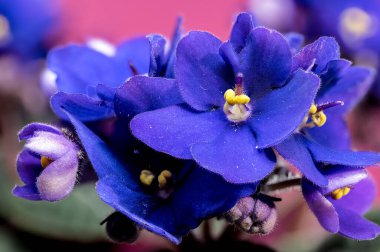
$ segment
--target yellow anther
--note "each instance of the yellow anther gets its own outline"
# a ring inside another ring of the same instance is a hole
[[[323,126],[326,122],[327,121],[327,117],[324,113],[323,111],[320,111],[316,113],[311,115],[311,118],[315,125],[319,127]]]
[[[45,156],[41,156],[40,163],[41,161],[41,165],[44,169],[45,168],[53,162],[54,161]]]
[[[310,107],[309,112],[309,114],[315,114],[317,112],[317,108],[315,104],[314,104]]]
[[[350,188],[348,187],[342,187],[344,188],[340,188],[335,190],[331,193],[331,197],[335,200],[339,200],[340,199],[344,196],[345,196],[350,192]]]
[[[153,180],[155,177],[153,173],[151,171],[147,170],[142,170],[140,174],[140,182],[145,185],[148,186],[150,186],[152,184]]]
[[[228,104],[232,105],[236,104],[234,103],[235,95],[235,91],[231,89],[228,89],[224,94],[224,98]]]
[[[163,170],[158,177],[158,181],[159,187],[160,189],[164,188],[167,184],[169,179],[172,177],[172,173],[171,172],[167,170]]]
[[[234,104],[245,104],[249,103],[250,99],[248,96],[243,94],[244,95],[239,95],[234,97]]]

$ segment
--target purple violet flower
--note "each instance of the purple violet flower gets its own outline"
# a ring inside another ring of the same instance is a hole
[[[349,238],[359,240],[366,240],[373,239],[380,234],[380,227],[377,225],[361,217],[370,207],[375,197],[375,186],[370,177],[367,177],[366,169],[346,166],[330,166],[328,167],[323,167],[322,173],[328,178],[328,185],[322,188],[317,186],[305,179],[302,182],[302,191],[307,203],[317,218],[320,224],[328,231],[332,233],[338,233]]]
[[[271,172],[275,164],[274,152],[268,148],[282,141],[298,127],[307,113],[319,87],[319,78],[313,74],[300,70],[291,74],[292,55],[286,39],[278,32],[261,27],[253,28],[252,17],[248,14],[242,13],[238,18],[232,30],[230,41],[224,43],[209,33],[192,31],[179,42],[177,50],[177,60],[174,68],[179,90],[185,103],[139,114],[131,122],[131,129],[135,136],[154,149],[182,159],[193,159],[204,168],[221,175],[229,182],[244,183],[259,181]]]
[[[33,123],[24,127],[19,133],[19,141],[26,140],[24,148],[19,154],[17,160],[17,167],[18,173],[21,179],[25,184],[24,186],[16,186],[13,191],[13,194],[19,197],[31,200],[36,200],[57,201],[67,197],[74,187],[78,170],[79,162],[79,147],[71,141],[57,128],[49,125],[37,123]]]
[[[299,71],[300,68],[317,74],[321,79],[321,87],[316,96],[313,104],[303,122],[292,136],[274,147],[279,154],[298,169],[310,180],[320,186],[326,185],[327,180],[317,168],[317,163],[322,162],[328,162],[335,164],[354,166],[365,166],[372,165],[380,161],[380,155],[369,152],[354,152],[350,150],[350,135],[345,120],[346,115],[364,96],[369,88],[373,78],[373,70],[363,67],[351,66],[351,62],[340,58],[339,46],[333,38],[327,37],[323,37],[306,46],[293,56],[293,71]]]

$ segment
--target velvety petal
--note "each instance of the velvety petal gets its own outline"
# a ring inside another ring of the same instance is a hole
[[[129,70],[127,62],[125,68],[120,67],[115,60],[101,53],[84,46],[72,45],[66,47],[52,50],[48,56],[48,68],[57,74],[57,90],[69,93],[79,93],[86,94],[86,87],[89,85],[106,84],[110,86],[120,86],[129,75]]]
[[[275,145],[287,137],[297,128],[298,128],[305,116],[307,114],[319,87],[319,78],[313,74],[304,72],[303,70],[297,70],[292,79],[283,87],[272,91],[260,99],[256,100],[253,100],[252,105],[253,109],[251,118],[249,119],[249,123],[256,136],[258,148],[263,148]]]
[[[292,57],[289,45],[283,35],[273,30],[261,27],[258,27],[251,31],[247,40],[246,45],[240,53],[241,66],[244,76],[244,85],[249,96],[255,99],[261,96],[273,88],[282,86],[289,75],[291,68]]]
[[[97,190],[101,199],[136,222],[139,226],[163,236],[175,243],[179,243],[182,236],[186,234],[192,229],[199,225],[201,220],[223,213],[232,207],[236,202],[240,198],[254,193],[256,189],[256,184],[242,185],[234,185],[226,183],[222,178],[198,167],[191,171],[181,183],[177,190],[173,192],[169,199],[164,201],[153,195],[145,194],[140,186],[137,184],[138,178],[132,176],[129,171],[110,150],[107,145],[79,121],[72,117],[70,118],[80,138],[92,164],[99,177],[99,181],[97,185]],[[210,186],[214,190],[209,190]]]
[[[339,79],[337,83],[327,90],[323,95],[318,97],[317,103],[322,103],[334,101],[343,101],[345,106],[339,106],[336,110],[338,109],[343,112],[351,111],[361,100],[365,96],[369,89],[373,81],[375,73],[372,69],[364,67],[358,67],[354,66],[345,71],[343,77]]]
[[[182,17],[178,17],[176,26],[175,28],[172,36],[169,50],[167,54],[166,71],[164,77],[169,78],[173,78],[175,77],[174,72],[174,66],[176,59],[176,52],[178,44],[184,33],[184,31],[182,27],[183,19]]]
[[[149,76],[153,77],[160,76],[164,75],[165,73],[161,71],[165,71],[164,66],[166,62],[165,53],[166,40],[163,36],[154,34],[146,37],[149,39],[150,47],[150,59]]]
[[[309,207],[314,214],[317,218],[322,227],[323,227],[328,231],[336,234],[339,230],[339,217],[332,203],[325,198],[319,191],[317,187],[311,184],[311,183],[304,179],[302,182],[302,192],[307,203]]]
[[[298,33],[292,32],[290,32],[285,34],[285,37],[291,49],[292,54],[294,54],[298,52],[302,47],[304,43],[304,39],[305,40],[303,35]]]
[[[184,100],[192,107],[201,111],[209,110],[215,106],[223,106],[224,102],[224,92],[228,89],[234,87],[234,78],[232,70],[227,65],[219,54],[219,48],[221,45],[221,41],[209,33],[192,31],[179,42],[177,50],[177,61],[175,65],[175,73],[178,83],[179,88]]]
[[[321,145],[313,141],[308,140],[304,138],[305,143],[309,149],[312,155],[314,160],[320,162],[325,162],[331,164],[338,164],[352,166],[367,166],[375,164],[380,162],[380,154],[374,152],[370,152],[358,151],[359,152],[352,151],[338,150]]]
[[[46,167],[37,179],[36,185],[40,194],[41,198],[48,201],[55,201],[60,200],[66,197],[73,190],[76,180],[78,169],[78,154],[76,150],[71,150],[64,155],[60,158],[54,161]]]
[[[237,18],[232,28],[230,36],[230,41],[236,52],[239,53],[245,45],[246,44],[246,40],[251,31],[254,27],[255,26],[254,21],[254,19],[252,15],[248,13],[240,13],[237,17]]]
[[[336,84],[337,80],[338,80],[344,75],[346,70],[351,66],[352,62],[344,59],[338,59],[328,62],[325,69],[320,75],[322,83],[321,88],[318,95],[322,97],[325,92],[334,85]]]
[[[339,59],[340,57],[340,52],[339,45],[333,37],[322,37],[314,42],[306,46],[298,53],[293,57],[293,64],[292,69],[293,71],[301,68],[305,70],[310,68],[313,64],[315,66],[311,69],[316,73],[319,74],[325,69],[327,64],[332,60]]]
[[[60,135],[61,133],[61,131],[57,128],[53,126],[47,124],[39,123],[31,123],[22,128],[18,134],[19,141],[27,140],[28,139],[34,136],[35,132],[40,131],[42,131],[54,133]]]
[[[109,102],[113,102],[114,101],[114,97],[116,93],[117,88],[110,87],[102,84],[98,84],[100,85],[97,85],[95,89],[96,89],[96,93],[98,97],[102,100]]]
[[[330,200],[336,207],[349,209],[359,214],[363,214],[367,212],[370,208],[376,196],[376,189],[374,181],[371,177],[367,177],[367,178],[354,185],[348,195],[345,196],[339,200]]]
[[[41,172],[43,169],[41,165],[41,162],[39,158],[33,155],[28,151],[26,150],[22,150],[19,154],[17,158],[17,170],[18,174],[22,181],[26,184],[30,184],[35,182],[37,177]]]
[[[29,200],[37,201],[42,200],[38,191],[35,184],[27,184],[29,185],[21,186],[15,186],[13,190],[12,189],[12,194],[18,197],[23,198]]]
[[[321,193],[325,195],[329,194],[334,190],[348,186],[353,186],[360,182],[368,177],[366,169],[358,167],[346,166],[334,165],[336,166],[328,166],[322,171],[324,175],[328,178],[329,182],[327,186],[320,189]]]
[[[107,118],[114,116],[114,110],[112,106],[108,103],[99,99],[90,97],[86,95],[78,94],[70,94],[59,92],[52,96],[50,101],[51,107],[55,114],[59,117],[64,120],[68,120],[67,116],[63,110],[68,111],[72,114],[78,118],[83,121],[92,121],[99,120]]]
[[[357,213],[349,209],[336,207],[339,217],[340,224],[340,228],[339,233],[342,235],[352,239],[361,240],[370,240],[376,238],[380,233],[380,227],[376,224],[372,222],[365,219]]]
[[[130,79],[116,91],[115,100],[115,112],[118,116],[131,118],[135,115],[146,111],[153,110],[177,104],[183,103],[183,101],[175,81],[174,79],[170,79],[154,77],[138,76],[130,78]]]
[[[227,124],[219,136],[214,140],[208,143],[200,142],[191,146],[191,152],[195,161],[208,170],[221,175],[226,180],[229,182],[239,184],[256,182],[262,179],[272,171],[275,165],[275,160],[274,153],[270,150],[260,150],[255,147],[255,140],[250,129],[246,126],[234,128]]]
[[[35,133],[33,138],[28,139],[24,147],[26,149],[33,153],[53,159],[56,159],[62,156],[71,149],[73,148],[73,144],[62,135],[58,135],[54,133],[48,132],[39,131]]]
[[[172,106],[140,114],[133,118],[130,125],[133,135],[155,150],[169,154],[178,158],[189,159],[193,159],[189,149],[193,144],[201,142],[210,142],[223,132],[226,126],[230,124],[223,112],[219,110],[208,112],[197,112],[184,106]]]
[[[304,132],[316,142],[322,145],[339,150],[351,150],[351,136],[345,119],[337,106],[329,109],[324,112],[327,118],[327,122],[321,127],[315,127],[308,129],[303,129]]]
[[[319,171],[312,158],[307,148],[302,140],[303,136],[299,135],[300,134],[296,134],[289,137],[278,145],[274,146],[275,150],[288,162],[294,166],[303,173],[303,174],[307,179],[320,186],[327,186],[328,182],[327,178]]]
[[[224,60],[229,66],[229,67],[233,69],[234,76],[241,72],[239,59],[238,56],[231,43],[227,41],[222,44],[219,50],[220,55],[221,55]]]
[[[131,64],[137,70],[138,74],[143,74],[148,73],[149,69],[150,61],[150,44],[148,38],[144,37],[136,37],[138,38],[131,39],[124,42],[117,47],[115,58],[113,59],[119,63],[119,69],[123,69],[126,74],[124,79],[117,85],[112,85],[112,86],[116,87],[121,85],[127,78],[133,75],[131,71],[130,66]],[[110,85],[109,83],[102,83],[106,84]]]

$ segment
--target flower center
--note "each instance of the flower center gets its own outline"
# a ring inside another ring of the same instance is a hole
[[[318,127],[322,127],[326,122],[327,121],[327,117],[325,113],[324,112],[325,109],[328,109],[334,107],[338,105],[343,105],[345,104],[341,101],[333,101],[335,102],[331,102],[323,104],[316,106],[314,103],[310,108],[308,113],[305,117],[302,124],[301,129],[304,128],[312,128],[316,126]]]
[[[224,94],[225,103],[223,107],[223,110],[227,117],[230,122],[238,123],[244,121],[248,119],[251,113],[251,108],[249,104],[251,98],[244,94],[243,89],[242,83],[243,81],[242,74],[238,74],[236,81],[235,90],[229,88]]]
[[[40,161],[42,167],[45,168],[53,162],[55,160],[49,159],[49,158],[45,156],[41,156]]]
[[[344,188],[340,188],[335,190],[331,193],[331,197],[335,200],[338,200],[345,196],[349,193],[351,189],[348,187],[342,187]]]

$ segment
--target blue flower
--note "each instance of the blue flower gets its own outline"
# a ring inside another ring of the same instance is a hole
[[[221,175],[229,182],[238,183],[245,183],[259,181],[271,172],[275,164],[274,152],[268,148],[282,141],[298,127],[307,113],[319,87],[319,78],[300,69],[291,75],[292,54],[286,39],[278,32],[260,27],[254,28],[251,16],[244,13],[239,16],[232,30],[230,40],[224,43],[207,32],[191,32],[179,42],[177,50],[177,60],[174,68],[177,83],[184,103],[140,114],[131,121],[131,129],[135,136],[154,149],[182,159],[193,159],[204,168]]]
[[[364,240],[373,239],[380,234],[380,227],[377,225],[361,217],[370,207],[375,197],[375,186],[371,178],[367,176],[366,169],[347,166],[326,166],[321,168],[323,173],[328,179],[328,186],[322,188],[317,186],[303,178],[302,187],[303,194],[310,208],[317,218],[320,224],[328,231],[332,233],[338,233],[349,238],[359,240]]]
[[[330,1],[326,0],[317,1],[305,0],[298,0],[299,3],[303,5],[306,13],[306,33],[309,38],[313,38],[324,35],[333,36],[337,38],[345,53],[349,55],[355,62],[362,62],[379,70],[379,63],[380,47],[378,46],[380,37],[380,28],[378,24],[380,20],[380,2],[376,0],[360,0],[362,1],[350,0],[343,1],[337,0]],[[375,95],[379,99],[380,93],[379,77],[373,86],[371,94]]]
[[[16,186],[12,192],[16,196],[31,200],[39,200],[56,201],[65,198],[73,190],[76,180],[78,170],[80,150],[78,146],[70,140],[58,129],[49,125],[36,123],[32,123],[24,127],[19,133],[19,140],[27,140],[24,148],[17,157],[17,168],[20,178],[26,184],[23,186]]]
[[[310,109],[308,114],[304,121],[291,137],[274,147],[280,155],[297,168],[310,180],[320,186],[327,185],[327,178],[321,174],[317,168],[317,163],[322,162],[330,162],[333,164],[364,166],[375,164],[380,161],[380,157],[377,153],[363,152],[354,152],[350,151],[350,135],[345,120],[346,115],[364,96],[367,92],[373,78],[373,71],[364,67],[350,66],[351,62],[340,58],[339,46],[333,38],[323,37],[313,43],[306,46],[293,56],[293,71],[299,71],[300,68],[313,72],[321,77],[321,87],[316,96],[314,103]]]
[[[205,170],[188,161],[181,161],[156,152],[136,141],[131,140],[119,145],[109,145],[77,119],[68,114],[68,115],[98,176],[97,191],[102,200],[135,222],[138,226],[165,237],[175,243],[179,243],[184,235],[199,225],[202,220],[222,214],[230,209],[241,198],[253,194],[256,190],[257,184],[234,185],[226,182],[220,177]],[[124,131],[128,131],[125,127]]]
[[[169,79],[173,77],[173,66],[175,58],[176,45],[182,34],[181,25],[183,20],[179,18],[169,49],[167,49],[167,40],[160,35],[151,35],[130,40],[123,43],[116,48],[108,48],[104,51],[104,45],[90,43],[96,50],[88,46],[73,45],[53,50],[48,54],[48,68],[57,75],[56,83],[58,94],[52,97],[51,104],[52,108],[59,117],[66,120],[68,119],[66,115],[61,109],[63,105],[71,107],[66,110],[75,111],[75,116],[83,121],[93,121],[113,117],[115,113],[114,108],[114,97],[117,90],[120,86],[127,87],[128,85],[124,83],[130,78],[136,75],[143,75],[147,74],[151,77],[161,76]],[[145,87],[145,93],[152,91],[152,95],[155,91]],[[139,78],[138,82],[142,82]]]
[[[52,1],[44,0],[14,0],[10,1],[6,0],[0,0],[0,50],[7,51],[13,51],[23,56],[29,57],[42,56],[46,51],[45,44],[49,33],[56,20],[56,11]]]

